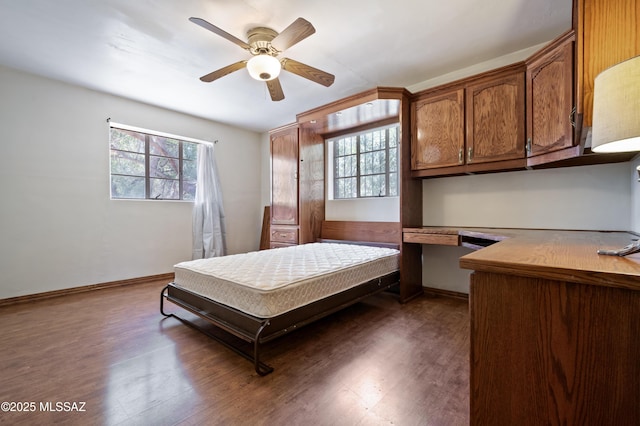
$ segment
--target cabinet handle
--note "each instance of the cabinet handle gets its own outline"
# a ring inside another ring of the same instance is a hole
[[[461,165],[462,164],[464,159],[463,156],[463,148],[460,148],[459,151],[458,161]]]
[[[532,142],[531,138],[528,138],[526,144],[525,148],[527,153],[527,154],[531,154],[532,146]]]
[[[470,162],[472,161],[473,153],[473,147],[469,147],[468,150],[468,161]]]

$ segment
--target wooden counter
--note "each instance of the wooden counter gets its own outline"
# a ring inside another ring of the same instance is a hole
[[[639,237],[632,234],[621,232],[546,231],[522,231],[498,243],[461,257],[459,265],[463,268],[478,271],[514,274],[536,278],[559,279],[569,282],[626,288],[640,292],[640,252],[625,257],[597,255],[597,250],[624,247]]]
[[[623,232],[605,232],[432,228],[411,228],[404,231],[415,239],[424,234],[457,236],[462,239],[465,235],[500,241],[460,258],[460,267],[472,270],[469,300],[471,325],[470,376],[471,425],[619,425],[636,424],[640,418],[640,253],[621,257],[597,255],[597,248],[622,248],[638,236]]]

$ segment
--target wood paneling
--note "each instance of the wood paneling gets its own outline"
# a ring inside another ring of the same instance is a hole
[[[593,97],[593,89],[595,77],[604,70],[618,63],[635,56],[640,55],[640,31],[638,23],[640,16],[640,2],[636,0],[586,0],[578,2],[578,88],[579,97],[578,111],[584,113],[584,125],[588,127],[592,126]]]
[[[400,222],[377,222],[345,221],[325,221],[322,223],[321,238],[326,239],[378,242],[386,242],[400,244],[402,240],[401,227]]]
[[[271,143],[271,176],[272,180],[271,187],[271,223],[274,225],[294,225],[298,224],[298,160],[299,156],[298,137],[298,131],[297,126],[290,126],[274,132],[270,135]]]
[[[564,281],[529,278],[500,274],[475,272],[472,276],[470,300],[471,314],[471,425],[501,424],[536,425],[627,425],[636,424],[640,414],[640,361],[640,327],[636,318],[640,308],[640,292],[613,288],[569,283]]]
[[[299,129],[299,147],[300,151],[299,166],[299,226],[300,230],[299,239],[300,244],[316,241],[320,234],[321,224],[325,216],[325,178],[324,138],[302,124]]]
[[[401,172],[400,179],[401,184],[400,199],[400,215],[401,227],[416,226],[422,225],[423,215],[423,201],[422,181],[412,178],[411,174],[412,164],[411,154],[412,150],[411,143],[411,115],[411,102],[406,92],[402,99],[400,121],[401,138],[400,151],[400,168]],[[400,272],[400,300],[404,303],[423,293],[422,280],[422,248],[415,245],[401,243]],[[401,230],[399,230],[400,234],[399,238],[402,239]]]
[[[262,250],[269,248],[271,231],[270,230],[270,206],[265,206],[264,208],[262,225],[261,232],[260,244],[259,249]]]

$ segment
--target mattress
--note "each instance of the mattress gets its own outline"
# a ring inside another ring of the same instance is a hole
[[[350,244],[324,243],[311,243],[300,245],[219,257],[182,262],[174,266],[176,285],[213,300],[259,318],[270,318],[351,288],[399,269],[399,251],[394,249]]]

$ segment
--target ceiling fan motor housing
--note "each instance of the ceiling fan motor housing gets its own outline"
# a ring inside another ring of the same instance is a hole
[[[273,56],[277,56],[280,52],[271,45],[271,41],[279,34],[275,30],[265,27],[257,27],[249,30],[247,33],[248,43],[250,46],[250,51],[253,55],[266,54]]]

